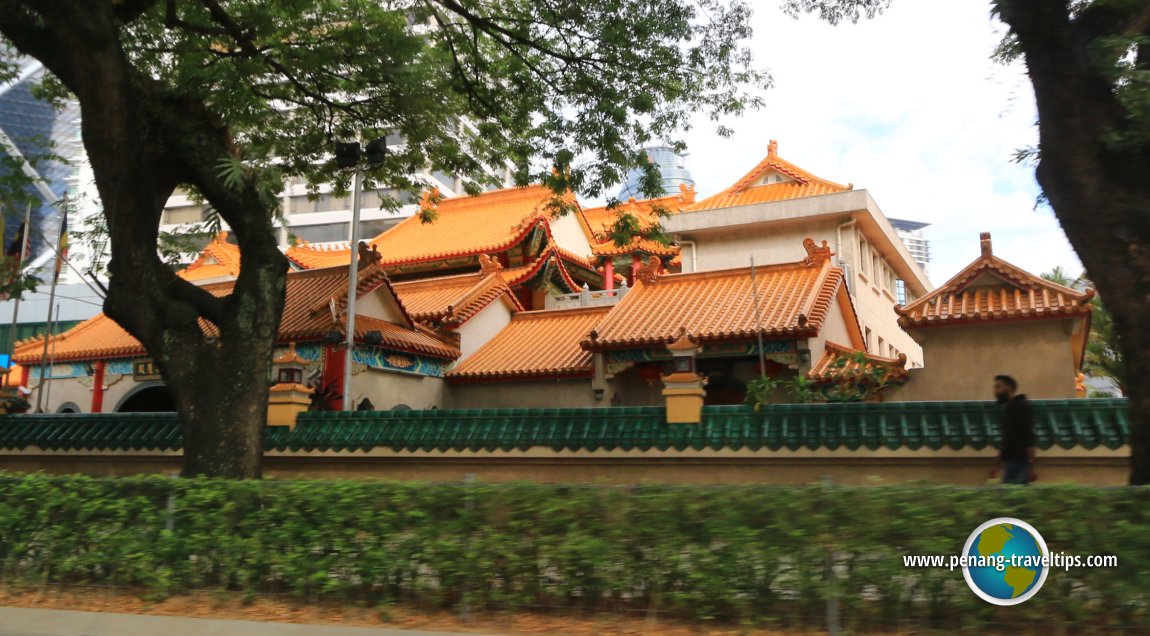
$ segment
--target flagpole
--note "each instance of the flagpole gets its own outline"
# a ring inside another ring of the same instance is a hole
[[[51,354],[49,360],[49,366],[54,367],[56,355],[56,338],[52,338]],[[54,324],[58,325],[59,321],[60,305],[57,303],[55,307],[55,313]],[[44,389],[45,397],[45,402],[49,402],[50,390],[51,386],[49,382]]]
[[[765,362],[765,352],[763,346],[763,335],[761,317],[761,309],[759,303],[755,272],[755,265],[753,255],[750,255],[750,269],[752,289],[752,299],[754,304],[755,314],[755,326],[757,338],[759,367],[760,367],[760,378],[765,379],[766,375]]]
[[[42,406],[45,389],[44,385],[46,369],[48,358],[49,343],[53,338],[52,309],[55,303],[55,296],[59,276],[61,255],[60,251],[56,251],[55,265],[53,273],[48,305],[48,328],[44,343],[41,361],[39,383],[37,394],[37,403],[36,412],[42,412]],[[61,224],[61,230],[66,230],[67,209],[68,205],[66,193],[61,201],[64,214]]]
[[[16,274],[19,279],[23,274],[23,266],[30,241],[30,220],[32,208],[31,201],[26,204],[26,213],[21,235],[19,239],[21,242],[19,260],[16,267]],[[9,357],[9,371],[11,368],[11,357],[14,353],[14,348],[17,337],[16,337],[18,326],[18,315],[20,304],[20,296],[18,295],[14,302],[13,309],[12,323],[6,347]]]

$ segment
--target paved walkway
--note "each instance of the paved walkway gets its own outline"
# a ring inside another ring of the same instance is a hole
[[[391,629],[226,620],[73,611],[32,609],[0,607],[0,636],[155,636],[159,635],[182,636],[466,636],[462,634]]]

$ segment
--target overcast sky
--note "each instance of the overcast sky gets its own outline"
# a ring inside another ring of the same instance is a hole
[[[926,231],[934,252],[929,277],[938,286],[979,255],[978,233],[991,231],[996,255],[1038,274],[1060,265],[1076,275],[1082,269],[1049,207],[1034,208],[1038,189],[1031,167],[1012,164],[1014,150],[1037,143],[1033,95],[1021,64],[1004,68],[988,59],[1002,32],[1002,25],[990,19],[988,4],[969,0],[895,0],[890,11],[872,21],[831,27],[814,17],[788,18],[770,0],[756,3],[754,51],[758,61],[772,72],[775,86],[766,93],[767,108],[728,123],[736,132],[731,138],[720,138],[705,118],[685,137],[690,149],[688,165],[701,197],[725,188],[765,156],[769,139],[778,139],[780,156],[826,179],[867,189],[887,216],[932,223]]]

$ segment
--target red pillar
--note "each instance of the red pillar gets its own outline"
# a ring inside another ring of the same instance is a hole
[[[104,393],[105,361],[101,360],[95,363],[93,381],[93,392],[90,413],[102,413]]]
[[[632,264],[629,279],[629,285],[634,287],[638,272],[642,265],[641,259],[639,253],[632,253]]]
[[[341,345],[327,345],[325,349],[325,358],[321,389],[331,387],[337,396],[327,402],[327,408],[331,410],[342,410],[343,380],[343,375],[345,351]]]
[[[614,259],[610,256],[606,258],[604,265],[604,275],[603,288],[606,290],[610,290],[614,289]]]

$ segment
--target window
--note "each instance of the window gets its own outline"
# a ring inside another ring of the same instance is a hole
[[[901,305],[905,305],[909,302],[905,281],[898,278],[895,282],[895,293],[897,302]]]
[[[869,350],[871,350],[873,346],[872,339],[872,330],[868,327],[864,327],[864,341],[865,347]]]
[[[339,241],[347,241],[349,236],[349,223],[339,223],[304,226],[293,226],[290,231],[300,240],[312,243],[317,243]]]
[[[885,339],[880,336],[877,340],[878,344],[876,352],[879,355],[886,355],[887,351]]]
[[[203,220],[203,210],[201,206],[197,205],[170,207],[164,210],[162,217],[161,224],[166,225],[194,223]]]
[[[859,272],[863,274],[867,274],[869,265],[869,256],[865,239],[859,238]]]

